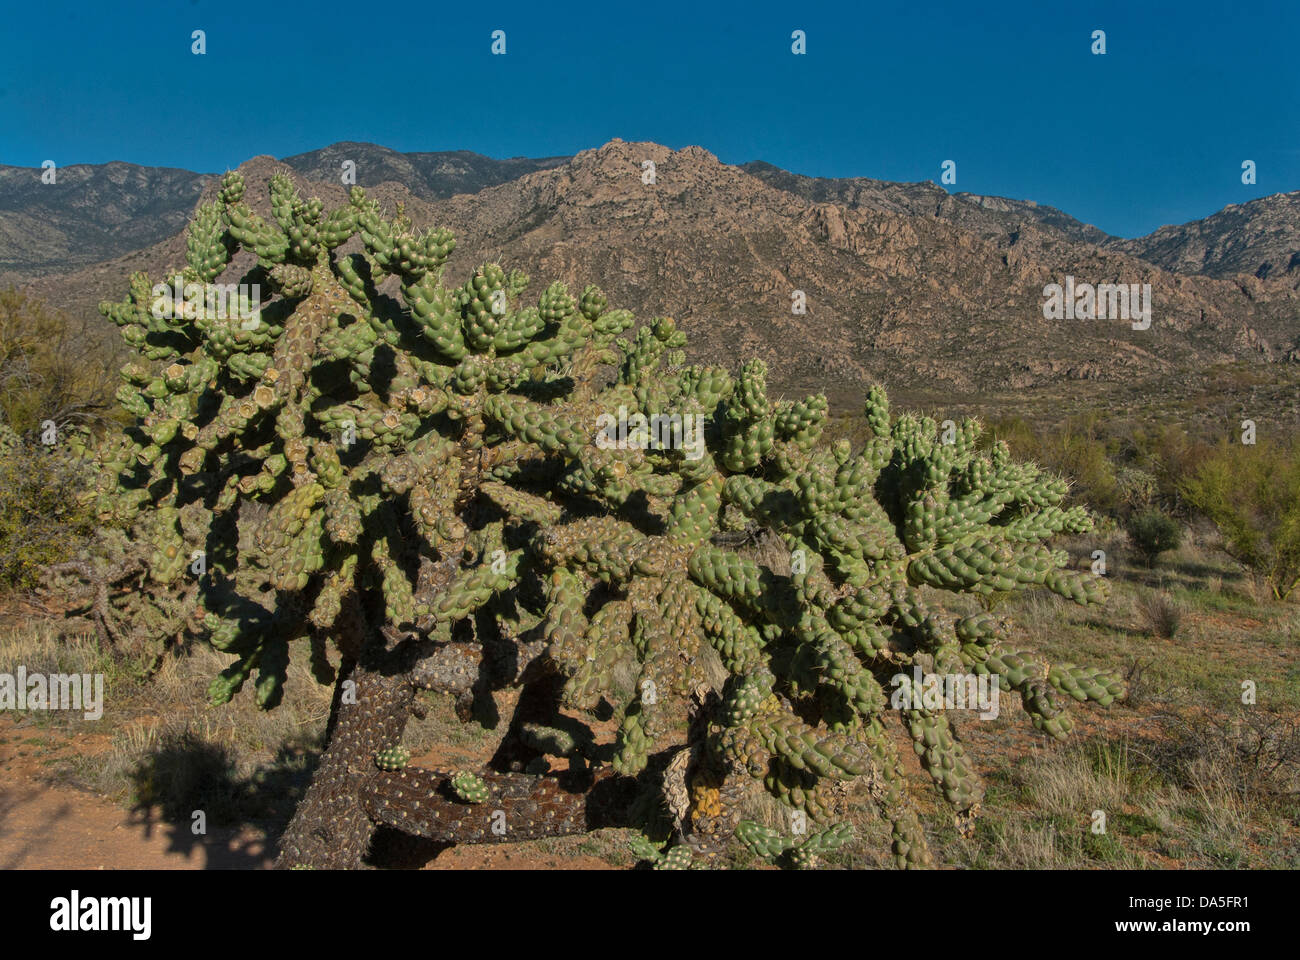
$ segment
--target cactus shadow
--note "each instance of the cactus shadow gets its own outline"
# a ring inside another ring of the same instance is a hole
[[[382,869],[405,870],[420,870],[456,844],[432,840],[409,834],[382,824],[376,831],[369,851],[363,862],[368,866]]]
[[[397,375],[396,354],[392,347],[386,344],[381,344],[375,348],[373,358],[370,364],[368,381],[374,390],[385,395],[389,392],[393,381]]]
[[[281,745],[269,762],[250,769],[240,770],[230,746],[206,741],[190,729],[169,734],[128,773],[134,802],[127,823],[143,829],[147,838],[160,830],[168,840],[167,852],[180,854],[188,860],[202,856],[204,869],[253,869],[269,867],[281,836],[318,763],[319,747],[305,739]]]

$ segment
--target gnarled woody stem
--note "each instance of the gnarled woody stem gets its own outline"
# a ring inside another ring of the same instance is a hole
[[[408,679],[400,675],[386,675],[363,663],[352,665],[345,663],[335,694],[328,745],[311,784],[281,840],[277,869],[305,866],[321,869],[353,869],[361,867],[376,827],[361,804],[360,785],[374,768],[374,754],[399,742],[408,718],[413,689]]]
[[[361,868],[378,825],[389,825],[405,834],[448,843],[508,842],[588,832],[603,826],[623,825],[629,805],[629,785],[607,768],[593,773],[577,770],[550,777],[481,770],[490,797],[481,805],[461,802],[449,785],[450,774],[412,768],[388,773],[375,769],[374,754],[400,742],[418,686],[466,693],[472,684],[472,658],[480,653],[467,644],[452,644],[420,660],[413,670],[409,657],[376,641],[362,650],[360,662],[345,661],[335,693],[327,746],[313,781],[281,841],[277,868],[304,866],[327,869]],[[515,659],[497,668],[510,680],[520,680],[539,652],[525,643]]]
[[[548,776],[482,771],[479,775],[489,790],[489,798],[480,803],[467,803],[458,799],[450,786],[451,773],[409,768],[395,772],[374,772],[362,786],[364,811],[374,820],[406,833],[447,843],[478,843],[509,842],[586,833],[601,827],[624,825],[625,792],[609,767],[592,774],[576,773]]]

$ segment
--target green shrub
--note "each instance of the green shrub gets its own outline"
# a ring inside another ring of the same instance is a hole
[[[1263,576],[1276,599],[1285,600],[1300,583],[1300,442],[1292,441],[1285,444],[1233,445],[1225,442],[1216,452],[1204,459],[1196,471],[1180,485],[1184,498],[1219,528],[1229,554],[1255,573]]]
[[[20,435],[31,437],[47,419],[63,429],[71,425],[95,425],[116,415],[114,399],[120,348],[90,326],[85,318],[73,318],[51,309],[11,287],[0,291],[0,419]]]
[[[86,470],[82,461],[61,447],[49,448],[21,443],[10,428],[0,422],[0,499],[0,588],[28,589],[36,585],[44,566],[70,559],[93,533],[95,523],[91,506],[77,494],[87,486]]]
[[[1135,512],[1130,516],[1126,524],[1126,530],[1133,545],[1142,555],[1147,566],[1152,567],[1161,553],[1178,548],[1181,544],[1182,532],[1180,524],[1173,518],[1154,508],[1149,508]]]
[[[1157,484],[1156,495],[1165,505],[1176,509],[1182,506],[1180,484],[1183,478],[1192,475],[1202,461],[1212,450],[1211,445],[1192,433],[1182,424],[1166,424],[1152,429],[1149,434],[1141,435],[1139,448],[1135,452],[1140,465],[1155,476]]]

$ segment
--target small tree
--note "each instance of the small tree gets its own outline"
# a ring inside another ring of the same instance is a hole
[[[1286,600],[1300,583],[1300,444],[1293,440],[1285,444],[1233,445],[1226,443],[1201,463],[1193,475],[1180,485],[1184,498],[1219,528],[1229,554],[1256,574],[1263,576],[1277,600]]]
[[[1181,525],[1174,519],[1156,508],[1150,508],[1134,512],[1128,519],[1126,527],[1130,540],[1143,557],[1147,567],[1153,567],[1161,553],[1176,549],[1181,545],[1182,537]]]

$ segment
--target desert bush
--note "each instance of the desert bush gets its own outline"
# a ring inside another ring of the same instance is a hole
[[[45,567],[71,558],[93,534],[96,526],[94,511],[82,494],[89,489],[90,479],[86,462],[62,444],[27,443],[0,420],[0,588],[27,589],[37,585]]]
[[[1198,464],[1212,449],[1204,437],[1194,432],[1184,423],[1173,424],[1124,421],[1110,425],[1116,434],[1110,441],[1112,458],[1119,466],[1117,472],[1123,499],[1130,509],[1160,507],[1170,512],[1181,513],[1184,507],[1180,490],[1181,481],[1192,473]]]
[[[1276,599],[1286,600],[1300,583],[1300,440],[1240,445],[1225,442],[1194,471],[1180,486],[1186,500],[1217,526],[1223,537],[1226,552],[1262,578]]]
[[[116,383],[115,359],[119,349],[93,328],[85,318],[73,318],[53,310],[11,287],[0,292],[0,418],[22,437],[36,433],[47,420],[63,431],[74,426],[97,426],[117,412],[113,400]]]
[[[1134,511],[1148,509],[1152,507],[1159,488],[1158,480],[1155,475],[1132,466],[1124,466],[1116,470],[1116,480],[1119,497],[1126,507]]]
[[[1284,715],[1259,707],[1248,708],[1236,703],[1224,713],[1215,713],[1193,721],[1172,714],[1160,717],[1165,732],[1157,759],[1171,780],[1196,786],[1207,781],[1230,791],[1246,802],[1258,796],[1284,797],[1300,795],[1300,721],[1294,715]]]
[[[1130,541],[1142,556],[1146,565],[1151,568],[1156,562],[1160,554],[1178,548],[1182,541],[1182,529],[1178,521],[1157,509],[1145,509],[1133,513],[1127,520],[1125,525]]]
[[[1127,693],[1124,701],[1131,706],[1139,706],[1146,702],[1151,696],[1153,689],[1148,673],[1151,663],[1143,660],[1134,655],[1130,655],[1124,675]]]

